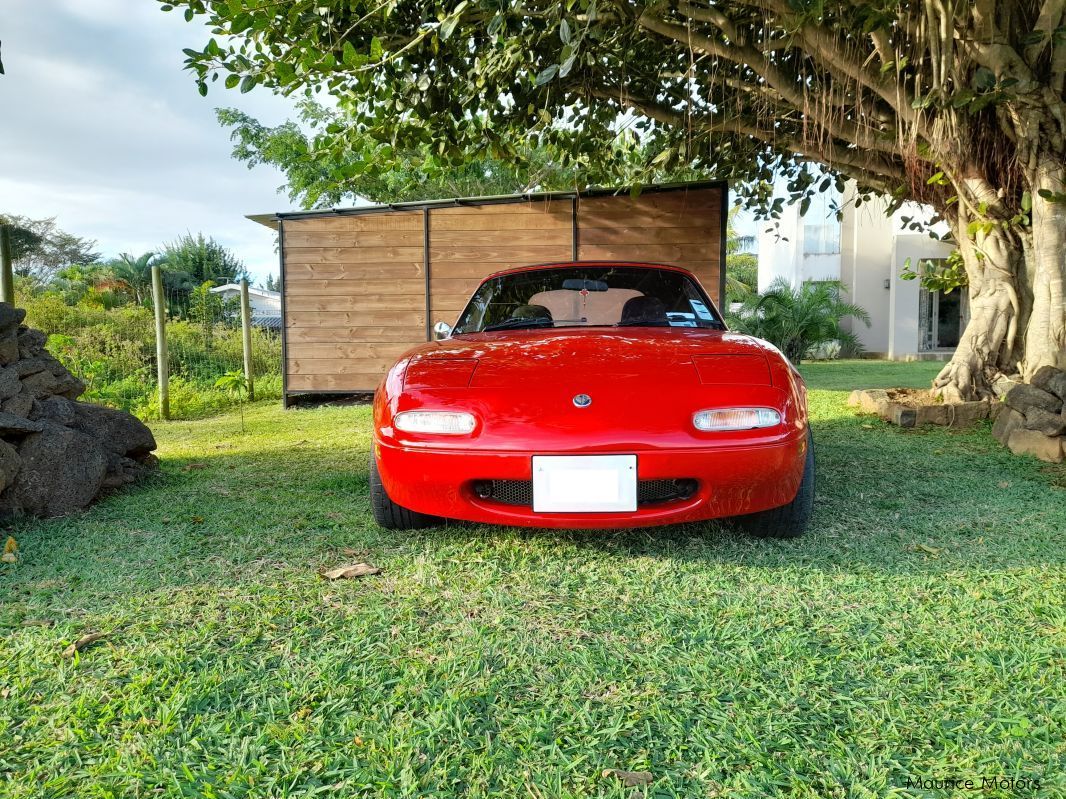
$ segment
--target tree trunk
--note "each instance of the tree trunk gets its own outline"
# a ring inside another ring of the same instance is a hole
[[[1032,310],[1025,333],[1025,351],[1021,366],[1022,376],[1028,381],[1041,366],[1066,367],[1066,204],[1049,200],[1040,195],[1040,191],[1051,192],[1061,198],[1066,190],[1066,171],[1060,157],[1046,156],[1038,164],[1033,177],[1032,246],[1028,266],[1032,289]]]
[[[972,239],[967,228],[972,217],[961,207],[952,223],[953,233],[965,265],[969,284],[970,317],[952,359],[933,381],[933,394],[951,403],[992,396],[992,382],[997,374],[1016,371],[1022,340],[1017,333],[1027,304],[1019,294],[1019,273],[1025,263],[1021,240],[1016,234],[997,225],[988,230],[978,231]]]

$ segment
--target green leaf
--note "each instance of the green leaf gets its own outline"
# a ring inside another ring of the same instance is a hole
[[[976,69],[974,75],[974,83],[977,88],[982,91],[987,91],[993,89],[996,83],[996,75],[989,69],[983,66]]]
[[[1044,40],[1048,35],[1048,31],[1038,29],[1032,31],[1021,38],[1021,44],[1026,47],[1037,44]]]
[[[535,86],[541,86],[548,83],[555,78],[559,71],[559,65],[555,64],[552,64],[540,72],[536,77],[535,82]]]
[[[251,75],[246,75],[240,83],[240,93],[247,93],[253,89],[256,85],[257,81],[255,77]]]
[[[296,81],[296,72],[293,66],[287,62],[279,61],[275,65],[275,77],[283,84],[288,84]]]
[[[354,64],[358,56],[358,54],[355,48],[350,41],[346,39],[342,46],[342,59],[343,63],[350,66]]]
[[[378,37],[374,36],[371,41],[370,48],[370,58],[374,61],[380,61],[383,57],[384,52],[382,40]]]
[[[205,81],[201,80],[197,82],[197,87],[198,91],[201,96],[207,96],[208,92],[208,87]]]
[[[454,14],[441,23],[439,30],[439,35],[442,40],[446,40],[450,38],[454,32],[460,20],[460,14]]]
[[[226,89],[232,89],[237,86],[241,79],[239,75],[235,74],[231,74],[226,77],[225,84]]]
[[[568,21],[564,19],[560,21],[559,31],[559,35],[563,44],[569,44],[571,40],[571,30]]]
[[[499,32],[503,26],[504,22],[504,18],[503,14],[498,12],[490,21],[486,31],[490,37],[495,37]]]
[[[566,77],[570,72],[577,58],[577,54],[576,53],[569,56],[560,66],[558,73],[559,77]]]

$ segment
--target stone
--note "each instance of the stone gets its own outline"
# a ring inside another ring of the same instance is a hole
[[[997,398],[1002,398],[1014,387],[1023,383],[1020,375],[1012,375],[1010,376],[1001,374],[996,377],[991,386],[994,394]]]
[[[1054,394],[1061,400],[1066,401],[1066,371],[1052,366],[1043,366],[1034,374],[1031,380],[1031,384],[1047,392]]]
[[[106,450],[115,454],[135,458],[146,455],[156,448],[155,439],[148,427],[137,418],[125,412],[101,406],[71,402],[75,409],[76,419],[72,427],[99,441]]]
[[[1053,413],[1061,412],[1063,401],[1055,395],[1030,384],[1021,384],[1012,388],[1006,395],[1004,400],[1007,405],[1023,413],[1027,412],[1031,407],[1038,407]]]
[[[949,422],[949,417],[948,406],[943,404],[930,404],[928,405],[922,405],[915,408],[915,425],[919,426],[928,424],[946,426]]]
[[[0,411],[18,416],[27,417],[31,412],[34,401],[34,396],[23,388],[15,396],[0,403]]]
[[[5,332],[16,332],[19,326],[25,318],[26,314],[26,310],[15,307],[9,303],[0,302],[0,331]]]
[[[23,390],[24,389],[38,399],[46,398],[53,395],[56,389],[60,384],[59,380],[49,371],[40,371],[22,379]]]
[[[19,332],[17,336],[20,358],[24,359],[38,357],[45,351],[45,347],[47,340],[47,336],[41,331],[27,328],[23,328]]]
[[[5,367],[0,369],[0,402],[8,399],[18,394],[21,389],[20,377],[17,371],[14,367]]]
[[[902,428],[913,428],[917,423],[917,409],[909,407],[896,403],[892,403],[887,406],[886,420]]]
[[[46,516],[63,515],[83,508],[97,496],[103,484],[107,469],[107,457],[94,440],[82,432],[44,421],[42,431],[26,437],[18,449],[21,467],[14,481],[0,496],[0,507],[10,511]]]
[[[42,423],[37,421],[33,421],[23,417],[8,413],[0,412],[0,435],[5,436],[22,436],[27,434],[40,432],[43,428]]]
[[[1004,406],[997,417],[992,429],[993,436],[1002,444],[1006,446],[1011,433],[1015,430],[1024,428],[1025,424],[1025,415],[1011,408]]]
[[[13,331],[5,334],[0,334],[0,366],[6,366],[18,361],[19,356],[18,341]]]
[[[861,412],[880,414],[884,412],[890,400],[887,391],[880,389],[872,389],[868,390],[857,390],[852,392],[849,397],[848,406],[858,407]]]
[[[1040,432],[1023,428],[1014,430],[1008,440],[1008,446],[1012,453],[1032,455],[1040,460],[1051,463],[1061,463],[1064,457],[1063,452],[1063,439],[1059,437],[1053,437],[1047,436]]]
[[[1043,409],[1034,407],[1025,414],[1025,429],[1038,431],[1048,436],[1060,436],[1066,433],[1066,416],[1052,413]]]
[[[11,484],[21,468],[21,459],[16,448],[11,444],[0,440],[0,492]]]
[[[20,360],[13,367],[21,378],[24,378],[46,370],[50,371],[50,365],[47,359],[43,357],[37,357]]]
[[[947,426],[958,428],[971,427],[990,417],[992,408],[991,403],[984,401],[970,401],[943,406],[947,409],[948,417],[946,422]]]
[[[63,397],[54,396],[43,400],[33,400],[33,406],[28,418],[38,421],[47,421],[66,426],[71,426],[76,422],[77,416],[75,403]]]

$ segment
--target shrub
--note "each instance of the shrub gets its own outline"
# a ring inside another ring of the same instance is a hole
[[[842,301],[840,297],[841,284],[834,281],[808,282],[795,289],[784,280],[778,280],[763,294],[754,296],[744,301],[739,312],[730,318],[731,328],[769,341],[779,348],[795,365],[814,348],[835,341],[840,343],[841,351],[851,354],[862,352],[861,343],[855,335],[841,327],[841,321],[847,317],[855,317],[870,326],[869,314],[860,306]]]

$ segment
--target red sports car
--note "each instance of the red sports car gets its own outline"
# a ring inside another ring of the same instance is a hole
[[[670,524],[733,517],[754,534],[778,537],[798,537],[808,524],[814,493],[814,461],[803,379],[775,347],[752,337],[731,333],[696,278],[684,269],[654,264],[578,262],[532,266],[493,274],[480,285],[451,331],[439,324],[442,339],[411,349],[390,369],[376,393],[370,483],[375,520],[386,528],[404,529],[428,526],[446,519],[545,528],[615,528]]]

